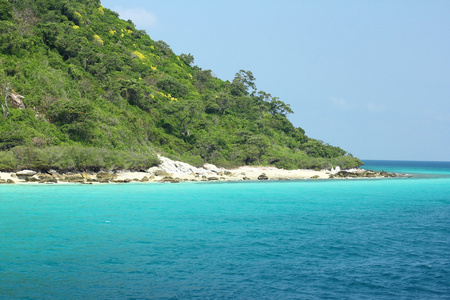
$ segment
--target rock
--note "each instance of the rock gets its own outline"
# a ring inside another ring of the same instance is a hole
[[[198,168],[186,163],[178,161],[175,161],[168,158],[162,156],[158,156],[159,159],[161,163],[158,167],[161,170],[166,172],[170,174],[179,175],[181,175],[193,173],[199,173],[204,174],[208,173],[208,171],[202,168]]]
[[[208,181],[216,181],[220,179],[217,177],[208,177],[208,179],[207,177]]]
[[[318,179],[321,177],[319,175],[315,175],[310,178],[312,179]]]
[[[81,176],[85,179],[92,179],[93,177],[93,175],[89,173],[84,172],[80,174],[82,175]]]
[[[116,183],[128,183],[132,181],[129,179],[116,179],[111,182]]]
[[[157,176],[170,176],[170,174],[165,171],[161,170],[156,170],[158,171],[154,172],[154,175]]]
[[[203,168],[210,171],[217,172],[219,171],[219,168],[216,166],[212,164],[205,164],[204,163]]]
[[[365,171],[362,176],[369,178],[372,178],[377,177],[377,173],[373,171]]]
[[[71,183],[80,183],[84,184],[85,182],[85,180],[83,179],[76,179],[68,181]]]
[[[42,180],[53,179],[53,177],[52,176],[48,174],[43,174],[39,173],[35,175],[37,176],[35,177],[38,177],[42,182]]]
[[[265,173],[264,173],[260,175],[259,175],[257,179],[260,180],[269,180],[269,179]]]
[[[148,182],[149,180],[150,179],[146,176],[145,176],[139,181],[144,182]]]
[[[102,179],[109,180],[113,180],[117,178],[117,174],[115,174],[107,172],[101,172],[103,171],[96,173],[96,177],[98,180]]]
[[[250,178],[244,176],[243,179],[244,181],[251,180]]]
[[[25,181],[30,182],[38,182],[41,180],[35,177],[27,176],[26,178],[25,176]]]
[[[111,174],[106,172],[101,172],[103,171],[99,172],[96,174],[96,178],[98,179],[111,178]]]
[[[35,176],[33,175],[37,174],[37,172],[30,170],[23,170],[15,173],[17,174],[15,175],[20,176]]]
[[[169,176],[167,176],[165,177],[158,182],[163,183],[179,183],[180,181],[181,180],[177,178],[173,178]]]
[[[45,178],[39,181],[39,183],[58,183],[58,181],[54,178],[50,176],[50,178]]]
[[[73,174],[71,175],[67,175],[65,180],[69,182],[75,183],[79,183],[83,182],[83,184],[85,180],[82,175],[83,174]]]
[[[4,180],[6,179],[0,179],[0,184],[13,184],[16,183],[12,180],[10,179]]]
[[[25,109],[25,106],[22,100],[22,99],[26,98],[13,90],[12,89],[10,94],[9,92],[9,95],[8,99],[10,103],[13,108],[21,109]]]
[[[353,172],[345,171],[340,171],[335,174],[335,177],[345,178],[350,177],[358,177],[358,174]]]

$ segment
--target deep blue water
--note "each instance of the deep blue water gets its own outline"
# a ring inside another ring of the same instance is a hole
[[[413,178],[350,180],[318,180],[220,183],[146,184],[112,185],[54,185],[0,186],[0,299],[450,299],[450,163],[432,163],[367,161],[366,168],[379,168],[389,171],[414,173]]]

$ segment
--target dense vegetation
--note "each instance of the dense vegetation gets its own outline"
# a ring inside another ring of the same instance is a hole
[[[176,55],[164,41],[153,41],[143,30],[137,30],[132,22],[119,19],[117,13],[102,7],[99,0],[0,0],[0,76],[2,112],[0,116],[0,170],[11,170],[27,168],[68,170],[123,169],[144,169],[157,163],[156,152],[197,165],[207,162],[226,167],[256,164],[269,164],[284,168],[328,168],[339,165],[344,168],[360,166],[361,162],[341,149],[306,136],[303,129],[294,127],[285,115],[292,113],[289,105],[265,92],[256,89],[255,79],[250,71],[239,71],[231,82],[218,79],[209,71],[193,65],[194,57],[190,54]],[[25,108],[12,108],[10,97],[18,94],[24,96]]]

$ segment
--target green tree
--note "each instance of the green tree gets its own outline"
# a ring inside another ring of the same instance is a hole
[[[182,101],[171,101],[165,105],[164,112],[170,117],[176,119],[178,124],[180,137],[185,141],[191,134],[189,128],[196,120],[200,116],[201,108],[201,103],[197,100],[186,100]]]
[[[180,58],[186,65],[191,66],[194,62],[194,57],[191,53],[187,54],[184,54],[184,53],[179,56]]]

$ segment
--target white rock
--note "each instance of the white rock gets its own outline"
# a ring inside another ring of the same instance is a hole
[[[207,164],[209,163],[205,164],[204,164],[203,168],[207,170],[213,171],[217,172],[218,171],[218,167],[212,164]]]
[[[37,172],[30,170],[23,170],[18,172],[17,171],[16,175],[21,176],[32,176],[36,174],[37,174]]]
[[[157,168],[170,174],[179,175],[183,175],[193,173],[204,174],[211,173],[207,170],[202,168],[198,168],[191,165],[190,164],[178,161],[174,161],[168,158],[162,156],[158,156],[158,157],[161,162],[159,166]]]

